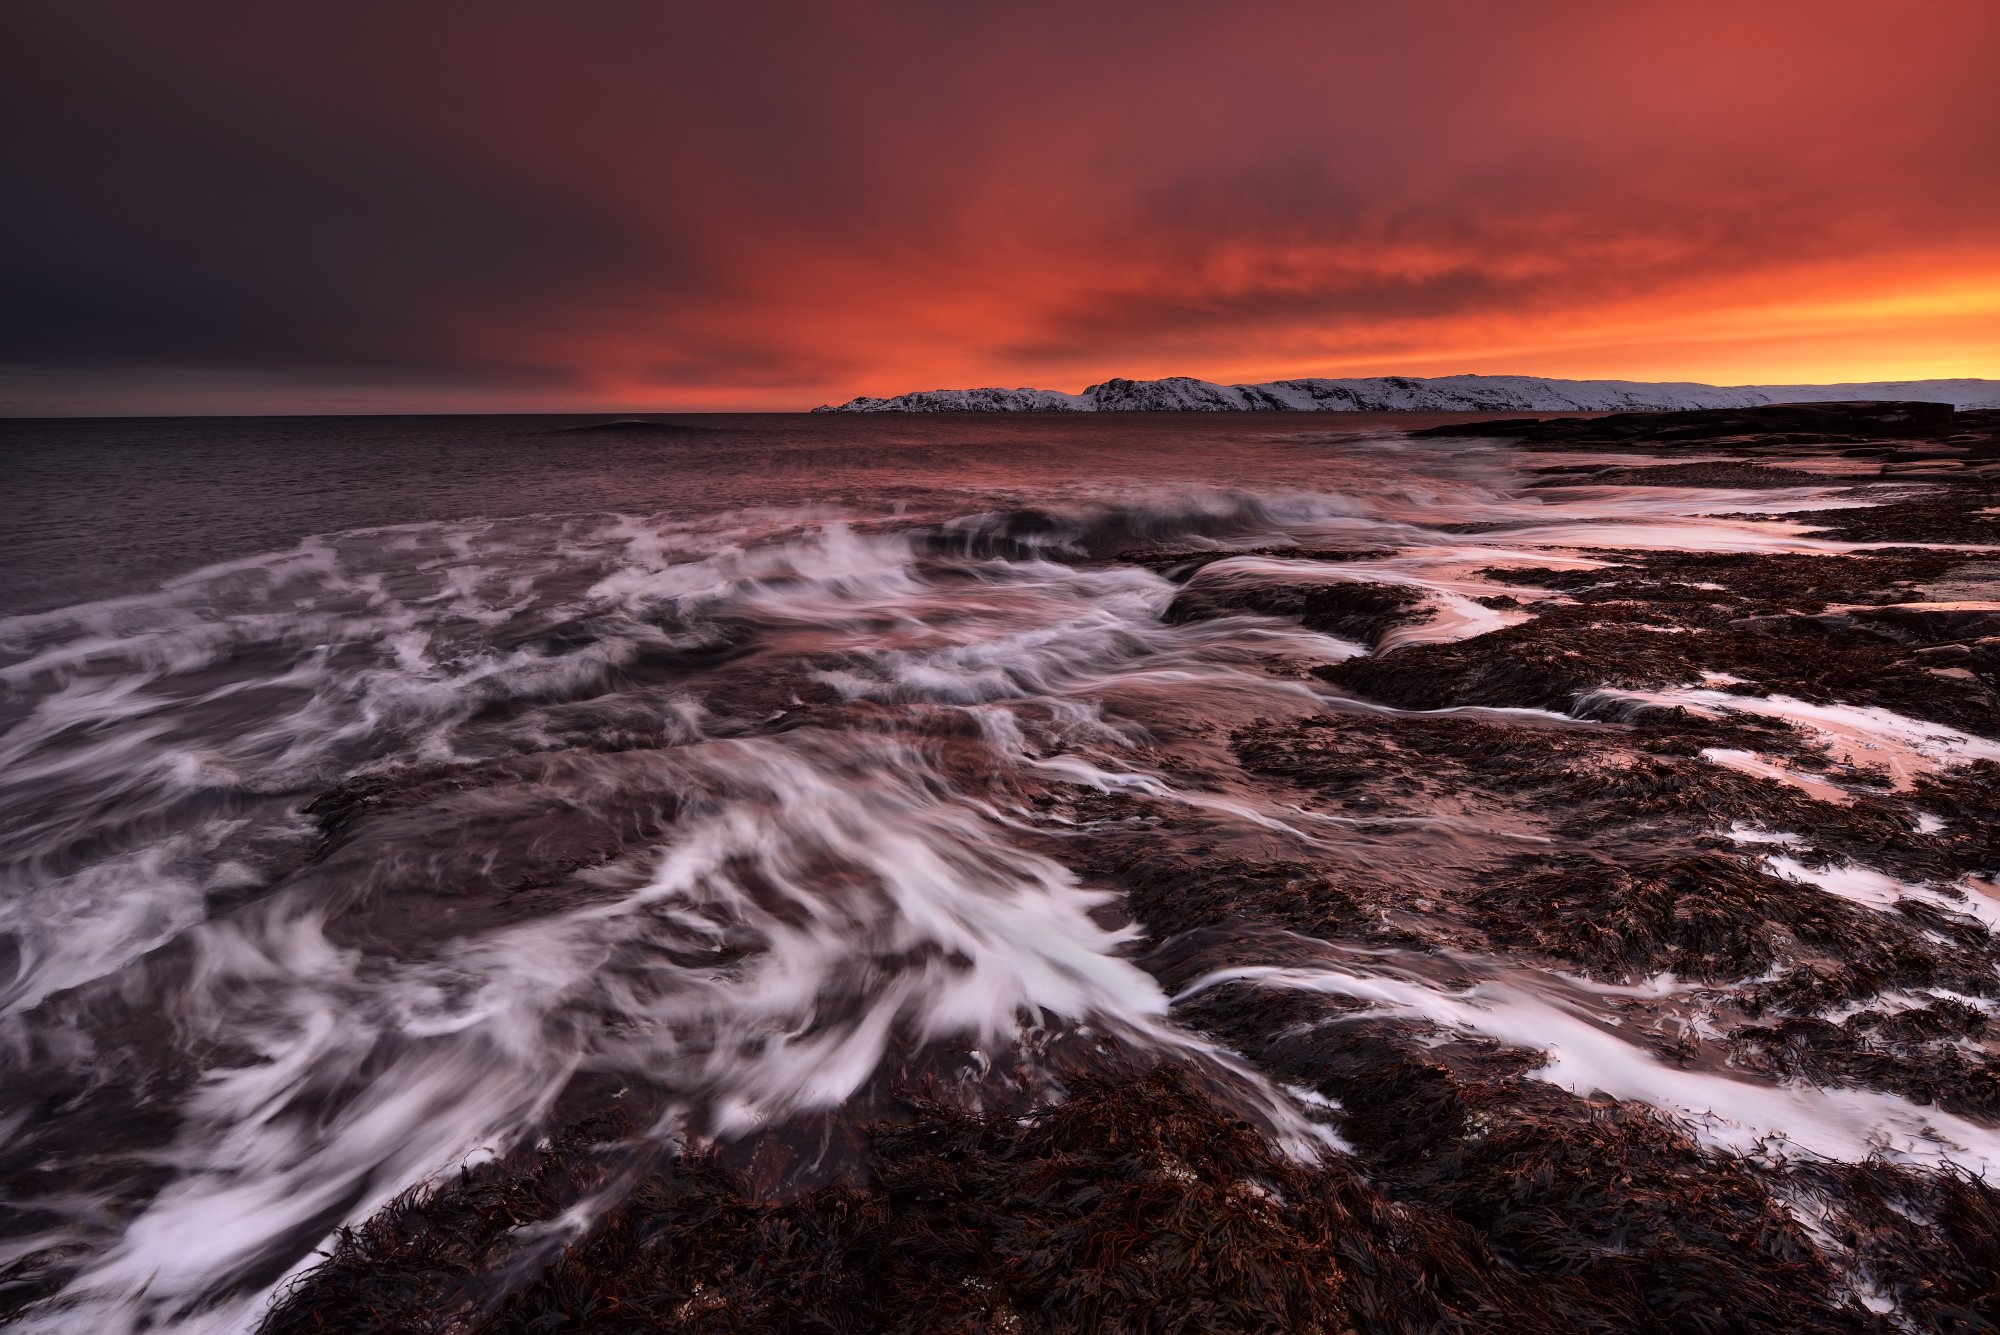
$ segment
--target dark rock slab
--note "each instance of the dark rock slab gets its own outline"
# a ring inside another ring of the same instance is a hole
[[[1177,624],[1234,614],[1247,613],[1292,618],[1311,630],[1371,644],[1396,626],[1425,619],[1427,600],[1422,590],[1410,586],[1367,582],[1238,583],[1196,579],[1183,589],[1164,612],[1164,620]]]
[[[1781,488],[1827,485],[1844,481],[1873,480],[1873,474],[1860,472],[1841,477],[1748,463],[1721,462],[1582,470],[1564,469],[1540,470],[1550,475],[1532,485],[1538,489],[1587,486],[1654,486],[1740,488]]]
[[[1932,438],[1961,424],[1952,405],[1916,402],[1832,402],[1762,406],[1755,408],[1616,413],[1592,418],[1519,419],[1442,425],[1413,433],[1419,437],[1499,437],[1533,445],[1576,444],[1611,445],[1636,441],[1665,442],[1714,442],[1745,436],[1784,433],[1788,444],[1844,443],[1856,439]]]

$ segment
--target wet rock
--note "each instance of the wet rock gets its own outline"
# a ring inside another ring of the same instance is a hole
[[[615,897],[638,873],[636,866],[615,877],[605,870],[622,860],[643,859],[680,815],[682,796],[671,773],[662,771],[649,752],[558,751],[469,764],[429,764],[359,774],[326,791],[302,809],[317,820],[324,834],[318,859],[300,874],[300,890],[314,897],[332,940],[394,952],[411,943],[446,938],[544,914],[589,899]]]
[[[1913,603],[1870,607],[1848,607],[1807,616],[1789,614],[1763,615],[1736,619],[1727,623],[1731,629],[1778,634],[1810,634],[1816,631],[1834,638],[1874,638],[1901,645],[1936,646],[2000,635],[2000,606]]]
[[[1920,590],[1923,600],[1934,602],[1973,601],[2000,601],[2000,561],[1972,561],[1954,565],[1939,577],[1922,585]]]
[[[1733,409],[1617,413],[1591,418],[1521,419],[1444,425],[1412,433],[1420,437],[1480,436],[1509,438],[1539,447],[1612,444],[1639,441],[1658,443],[1712,442],[1747,436],[1777,434],[1804,438],[1794,443],[1821,443],[1844,436],[1884,438],[1930,438],[1965,424],[1950,404],[1899,402],[1826,402]]]
[[[1659,686],[1691,680],[1700,674],[1693,648],[1672,643],[1667,636],[1647,633],[1638,620],[1624,625],[1603,625],[1599,614],[1558,607],[1531,621],[1461,642],[1408,645],[1391,655],[1356,659],[1316,670],[1325,680],[1363,696],[1406,708],[1437,709],[1460,705],[1517,706],[1564,710],[1583,694],[1609,686]]]
[[[1330,548],[1261,547],[1245,550],[1181,550],[1135,549],[1117,553],[1112,559],[1120,563],[1142,566],[1159,572],[1177,582],[1186,582],[1206,566],[1215,562],[1243,556],[1261,556],[1281,559],[1344,563],[1386,558],[1396,554],[1395,548]]]
[[[613,1127],[598,1123],[404,1200],[338,1240],[329,1260],[288,1292],[262,1328],[269,1335],[337,1329],[827,1331],[1073,1332],[1630,1330],[1696,1328],[1725,1308],[1735,1330],[1863,1331],[1866,1319],[1832,1299],[1833,1273],[1752,1175],[1698,1151],[1683,1132],[1641,1110],[1584,1101],[1495,1072],[1483,1078],[1454,1075],[1405,1042],[1331,1032],[1327,1056],[1356,1074],[1357,1115],[1404,1145],[1386,1182],[1367,1182],[1339,1159],[1313,1168],[1285,1162],[1171,1066],[1127,1081],[1080,1081],[1067,1101],[1026,1116],[984,1117],[914,1098],[899,1119],[869,1128],[867,1172],[791,1199],[770,1199],[699,1153],[645,1175],[628,1199],[505,1296],[475,1279],[618,1167]]]
[[[1276,1157],[1248,1125],[1222,1114],[1182,1075],[1167,1068],[1130,1082],[1080,1082],[1066,1102],[1026,1116],[982,1117],[936,1101],[910,1100],[902,1119],[869,1129],[867,1173],[784,1201],[760,1197],[745,1178],[696,1153],[648,1177],[585,1237],[502,1301],[466,1282],[522,1225],[548,1219],[593,1178],[589,1138],[571,1133],[539,1152],[408,1199],[340,1238],[328,1263],[295,1288],[262,1328],[270,1335],[333,1329],[419,1329],[768,1332],[781,1330],[1068,1331],[1349,1330],[1360,1306],[1409,1305],[1434,1315],[1414,1265],[1371,1239],[1393,1226],[1382,1203],[1345,1169],[1306,1170]],[[1349,1254],[1370,1266],[1367,1274],[1349,1272]]]
[[[2000,604],[1950,603],[1907,603],[1843,610],[1835,614],[1847,618],[1851,623],[1906,644],[1930,645],[2000,636]]]
[[[1438,709],[1464,705],[1537,707],[1565,712],[1599,688],[1652,689],[1694,683],[1715,672],[1742,680],[1734,691],[1781,694],[1816,702],[1874,705],[1975,733],[1991,732],[2000,713],[2000,661],[1978,655],[1967,663],[1971,677],[1941,681],[1910,655],[1909,645],[1985,626],[1983,611],[1964,616],[1929,603],[1900,610],[1915,583],[1950,567],[1950,555],[1832,557],[1603,553],[1622,562],[1616,569],[1575,571],[1493,570],[1486,577],[1558,589],[1575,605],[1541,605],[1534,619],[1467,640],[1404,646],[1385,656],[1359,658],[1315,670],[1322,678],[1357,695],[1406,708]]]
[[[1670,606],[1683,618],[1697,615],[1704,606],[1721,613],[1712,624],[1751,612],[1816,612],[1831,604],[1891,603],[1905,601],[1922,582],[1957,573],[1963,559],[1954,553],[1906,551],[1849,555],[1763,554],[1724,552],[1600,552],[1595,555],[1614,563],[1606,568],[1577,570],[1495,569],[1484,572],[1485,578],[1554,589],[1584,603],[1643,602],[1655,608]]]
[[[447,794],[471,791],[518,778],[521,770],[506,763],[472,764],[437,762],[367,771],[350,776],[317,795],[299,809],[313,818],[324,836],[334,837],[369,816],[426,805]]]
[[[1654,486],[1738,488],[1769,488],[1825,485],[1831,479],[1826,476],[1756,464],[1734,463],[1708,463],[1600,469],[1583,476],[1565,473],[1532,484],[1537,488],[1592,486]],[[1857,480],[1869,474],[1855,473]]]
[[[1933,489],[1930,494],[1863,508],[1792,512],[1783,517],[1788,521],[1814,526],[1819,535],[1855,542],[1987,545],[2000,544],[2000,513],[1989,512],[2000,503],[2000,485],[1968,483],[1957,487]]]
[[[1604,856],[1568,855],[1537,864],[1523,874],[1479,892],[1473,901],[1488,917],[1494,937],[1507,944],[1537,950],[1611,980],[1634,981],[1668,968],[1681,977],[1706,981],[1736,981],[1763,973],[1797,941],[1818,951],[1839,951],[1851,935],[1871,930],[1858,909],[1809,886],[1770,875],[1742,855],[1707,853],[1669,859],[1626,861]]]
[[[1477,1328],[1572,1330],[1701,1329],[1698,1295],[1742,1283],[1743,1303],[1731,1308],[1734,1329],[1817,1330],[1865,1328],[1854,1311],[1842,1312],[1811,1286],[1828,1275],[1809,1241],[1748,1168],[1699,1150],[1684,1128],[1648,1109],[1569,1094],[1525,1076],[1540,1056],[1484,1042],[1446,1042],[1413,1026],[1348,1016],[1336,998],[1270,997],[1230,989],[1183,1013],[1283,1077],[1341,1100],[1341,1132],[1363,1152],[1378,1186],[1409,1214],[1413,1237],[1405,1242],[1441,1286],[1476,1286],[1491,1306]],[[1465,1258],[1453,1275],[1434,1268],[1448,1240]],[[1363,1329],[1410,1330],[1424,1327],[1379,1318]],[[1787,1312],[1788,1294],[1804,1297],[1804,1306]]]
[[[1411,586],[1353,581],[1296,583],[1203,580],[1197,577],[1178,594],[1162,616],[1173,624],[1246,613],[1295,619],[1310,630],[1372,644],[1393,627],[1426,619],[1427,600],[1422,590]]]
[[[1825,1216],[1824,1229],[1845,1252],[1849,1268],[1867,1276],[1875,1291],[1894,1304],[1911,1329],[1970,1335],[2000,1329],[2000,1288],[1992,1280],[2000,1271],[2000,1191],[1966,1172],[1923,1173],[1878,1159],[1865,1164],[1838,1164],[1802,1159],[1787,1166],[1787,1190]]]
[[[1739,1026],[1728,1037],[1733,1062],[1741,1068],[1818,1085],[1869,1088],[1900,1094],[1917,1103],[1988,1121],[2000,1119],[2000,1059],[1967,1050],[1960,1040],[1981,1036],[1987,1025],[1985,1014],[1962,1003],[1944,1000],[1893,1014],[1866,1010],[1837,1023],[1811,1016],[1792,1016],[1770,1024]]]

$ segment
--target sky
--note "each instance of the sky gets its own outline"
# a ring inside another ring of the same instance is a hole
[[[796,409],[859,395],[982,384],[1074,390],[1114,375],[1248,381],[1315,375],[1496,373],[1780,383],[2000,373],[2000,3],[1995,0],[1234,0],[688,0],[347,0],[327,5],[218,0],[83,0],[9,7],[0,24],[0,414]]]

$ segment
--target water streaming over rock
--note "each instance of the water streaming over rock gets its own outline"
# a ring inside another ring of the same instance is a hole
[[[1273,945],[1269,934],[1203,942],[1178,989],[1139,962],[1143,932],[1092,858],[1136,840],[1189,856],[1279,857],[1397,877],[1415,904],[1450,898],[1510,849],[1551,839],[1543,826],[1445,802],[1395,814],[1308,800],[1240,769],[1227,738],[1257,720],[1406,715],[1329,686],[1312,668],[1527,622],[1550,593],[1493,571],[1601,569],[1601,549],[1834,554],[1858,549],[1777,519],[1703,518],[1749,507],[1745,492],[1659,487],[1529,491],[1520,459],[1459,444],[1265,436],[1295,458],[1284,486],[1088,478],[1006,496],[929,480],[920,505],[847,502],[663,513],[596,511],[351,528],[175,576],[158,586],[0,621],[0,1053],[0,1154],[11,1208],[0,1263],[46,1298],[23,1329],[244,1330],[335,1229],[455,1164],[530,1141],[593,1101],[621,1100],[654,1146],[762,1144],[772,1191],[800,1190],[843,1169],[842,1130],[916,1083],[978,1108],[1056,1099],[1077,1072],[1177,1061],[1295,1160],[1344,1154],[1335,1112],[1176,1016],[1176,1004],[1230,981],[1328,992],[1450,1031],[1553,1049],[1542,1078],[1704,1119],[1714,1143],[1747,1154],[1774,1134],[1836,1159],[1883,1151],[1987,1171],[2000,1161],[1994,1129],[1884,1093],[1853,1094],[1669,1064],[1604,1007],[1612,991],[1519,961],[1467,957],[1451,979],[1423,948],[1356,961]],[[1256,602],[1256,588],[1407,590],[1411,610],[1379,634],[1335,633]],[[1589,708],[1456,710],[1569,735],[1621,726]],[[1756,493],[1759,512],[1828,507],[1831,486]],[[1956,733],[1915,750],[1944,766],[1993,745]],[[1774,700],[1741,704],[1824,729],[1853,719]],[[1691,682],[1631,705],[1741,703]],[[1195,593],[1223,601],[1199,616],[1168,613]],[[1649,993],[1665,1005],[1693,985],[1665,981]]]

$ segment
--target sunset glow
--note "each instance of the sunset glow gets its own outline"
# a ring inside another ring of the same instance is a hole
[[[326,1335],[330,1332],[1546,1335],[2000,1331],[2000,0],[47,0],[8,7],[0,251],[0,1214],[0,1326],[27,1335]]]
[[[144,6],[88,30],[52,9],[16,17],[37,57],[7,92],[39,128],[8,173],[38,204],[7,219],[11,294],[0,331],[0,401],[11,412],[623,408],[796,409],[857,394],[976,383],[1073,389],[1112,375],[1254,380],[1313,375],[1500,373],[1749,382],[2000,375],[2000,175],[1984,165],[2000,135],[1991,71],[2000,7],[1938,3],[1596,4],[1262,5],[1253,18],[1218,5],[701,7],[613,4],[563,15],[520,3],[486,7],[476,43],[443,13],[375,3],[304,14],[245,4],[187,14]]]

